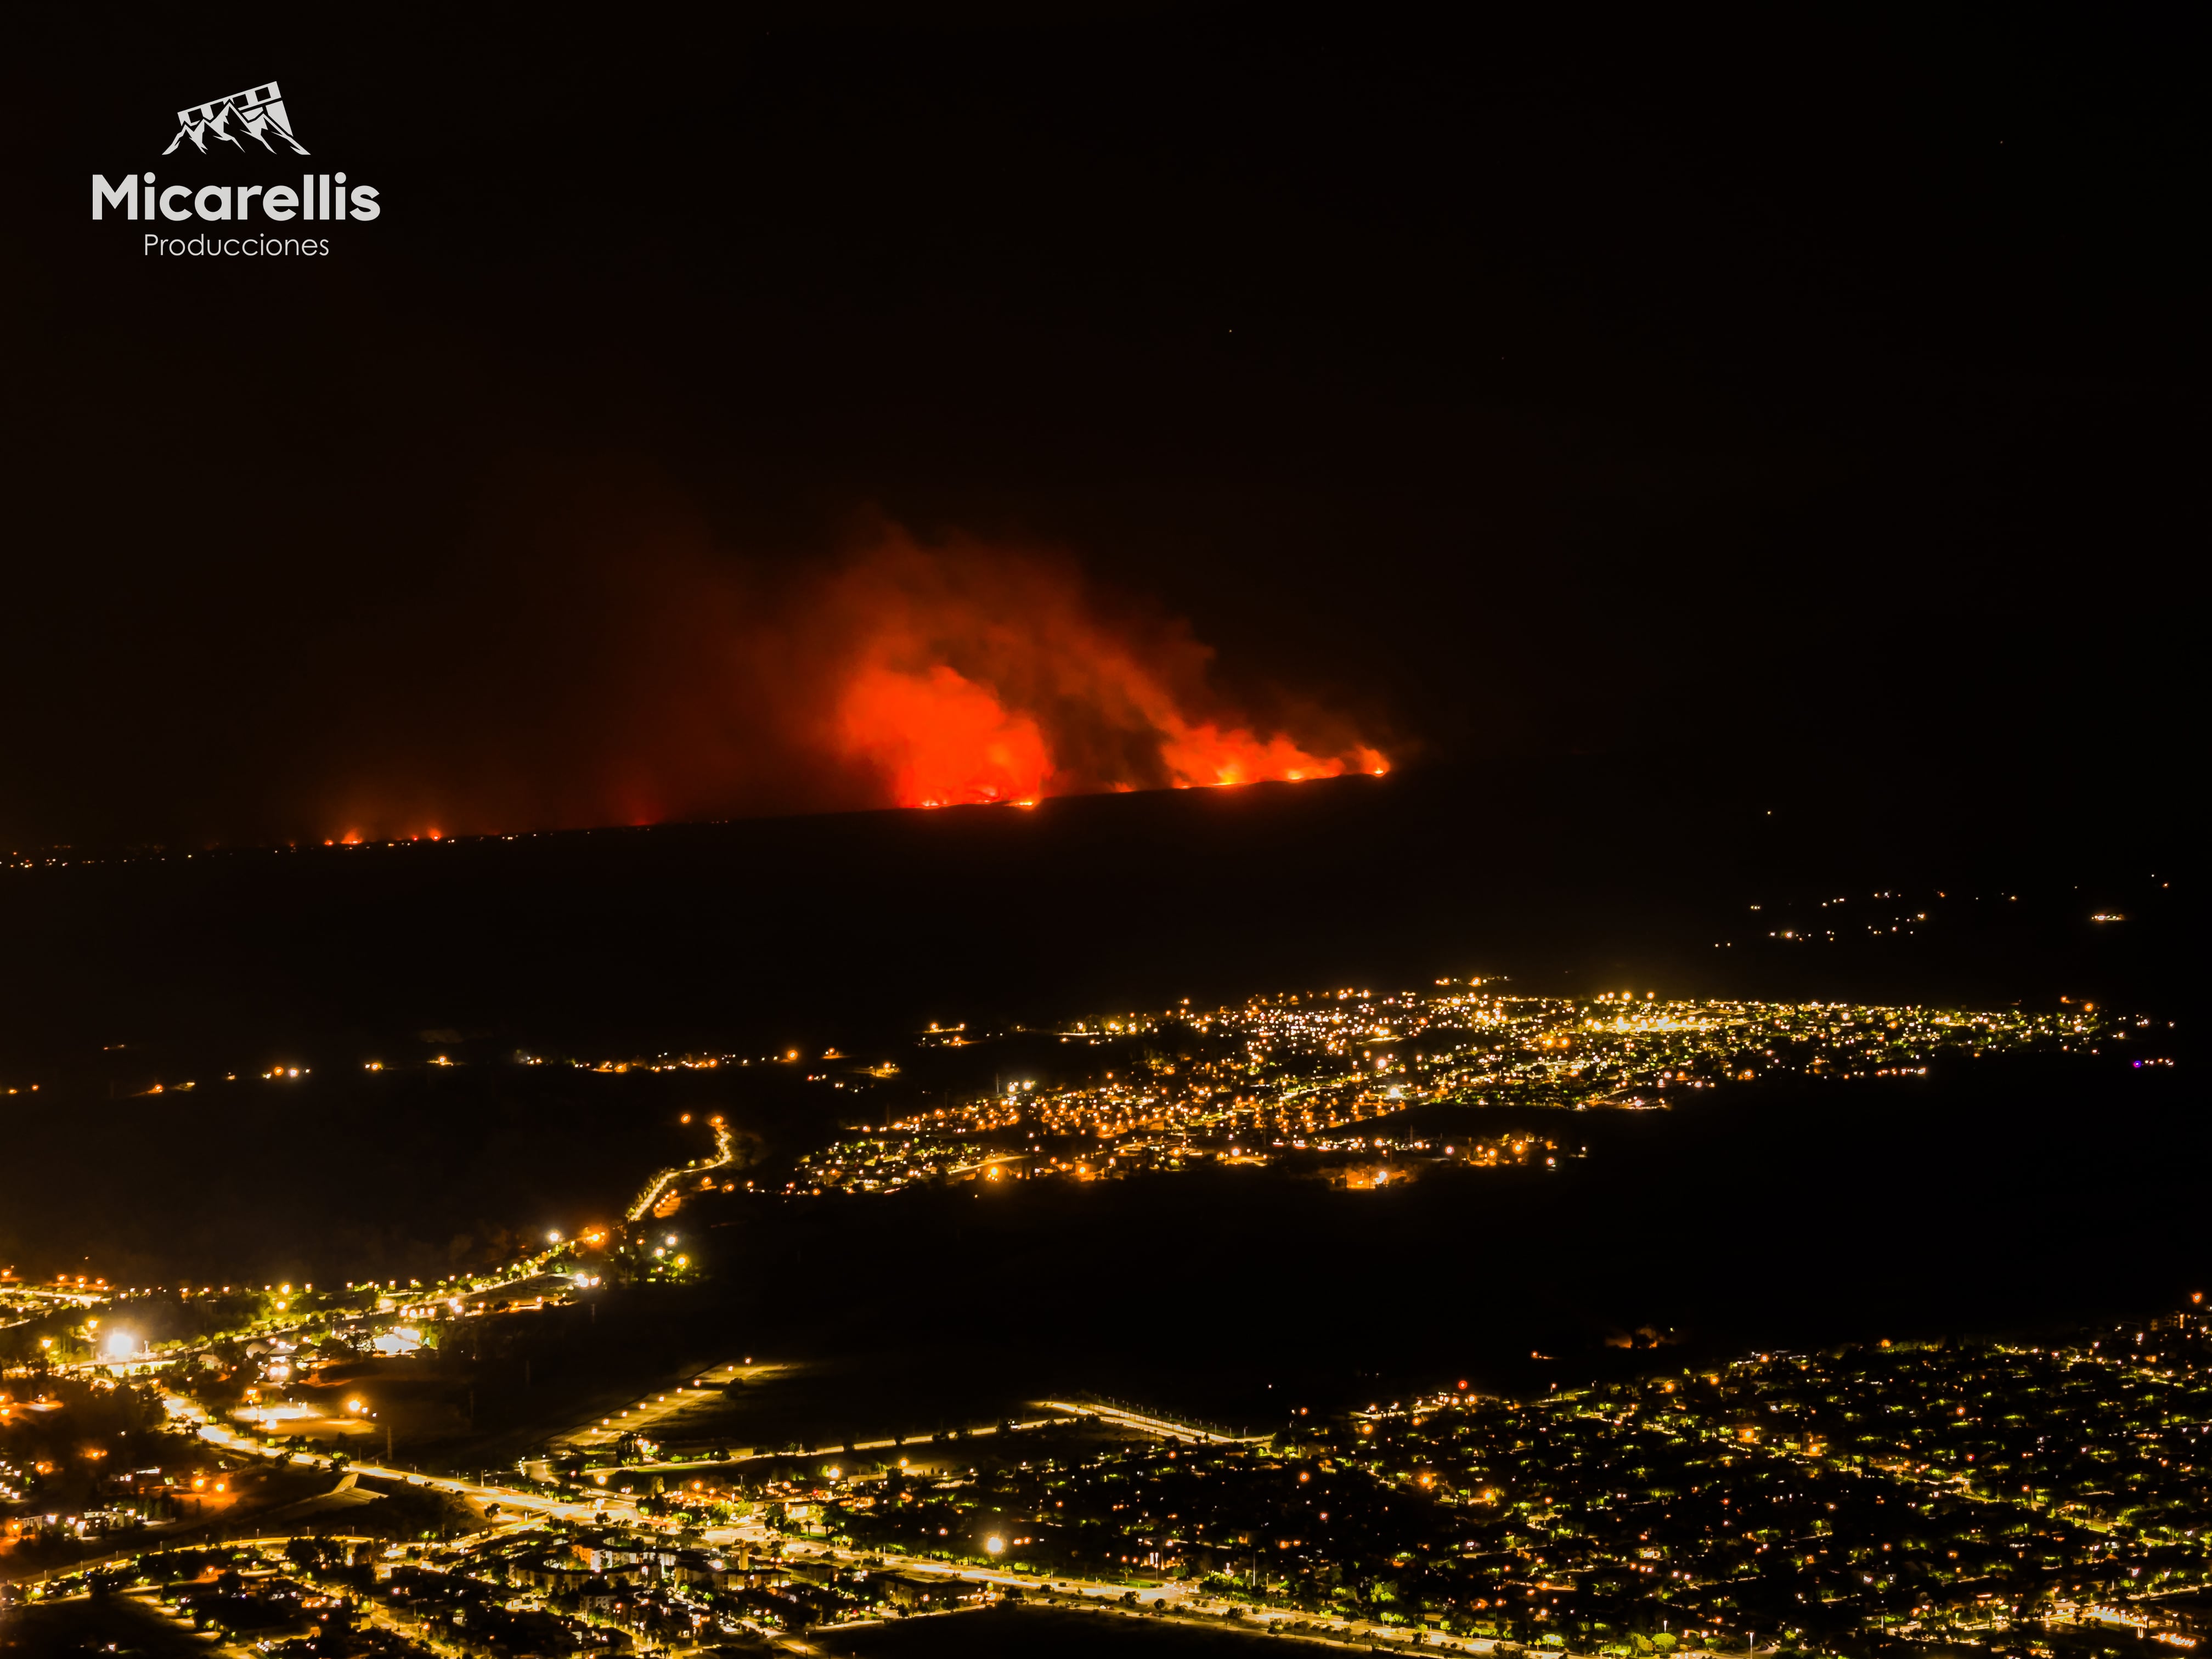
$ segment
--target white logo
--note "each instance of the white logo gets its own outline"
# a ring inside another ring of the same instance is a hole
[[[112,216],[156,227],[142,236],[143,254],[197,258],[329,256],[333,242],[325,234],[295,234],[296,228],[347,222],[367,223],[381,216],[380,191],[372,184],[349,182],[346,170],[305,171],[282,183],[266,177],[271,170],[258,167],[241,170],[262,182],[206,182],[165,178],[151,168],[133,169],[112,181],[100,173],[91,176],[91,218],[97,222]],[[270,81],[177,112],[180,128],[162,154],[173,155],[189,140],[198,160],[228,149],[248,155],[256,144],[271,159],[309,155],[296,137],[278,84]],[[191,222],[225,227],[191,235],[166,234],[167,224]],[[307,167],[329,167],[329,159]]]
[[[210,138],[222,142],[241,152],[246,151],[246,139],[258,142],[267,153],[278,155],[277,142],[298,155],[309,153],[294,136],[278,86],[273,81],[177,113],[181,131],[173,137],[162,155],[173,153],[188,139],[201,154],[208,153]]]

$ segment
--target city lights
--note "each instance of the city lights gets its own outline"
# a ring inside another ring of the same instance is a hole
[[[925,1182],[1102,1179],[1212,1163],[1261,1164],[1297,1158],[1337,1160],[1344,1183],[1367,1191],[1402,1187],[1424,1163],[1553,1168],[1580,1152],[1553,1137],[1455,1138],[1448,1146],[1360,1127],[1424,1104],[1481,1105],[1634,1112],[1662,1110],[1700,1092],[1786,1075],[1829,1081],[1927,1077],[1931,1062],[2021,1051],[2074,1052],[2128,1040],[2129,1028],[2084,1003],[2045,1013],[1837,1003],[1662,999],[1656,990],[1605,992],[1583,999],[1517,994],[1494,978],[1391,994],[1361,989],[1271,994],[1210,1012],[1182,1006],[1072,1023],[1057,1034],[1066,1048],[1139,1040],[1152,1047],[1142,1062],[1064,1082],[1001,1081],[986,1096],[931,1106],[800,1156],[782,1191],[790,1197],[889,1194]],[[938,1042],[965,1028],[933,1027],[922,1040]]]

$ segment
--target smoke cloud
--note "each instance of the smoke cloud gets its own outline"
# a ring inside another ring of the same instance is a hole
[[[907,807],[999,802],[1108,790],[1303,780],[1388,769],[1383,756],[1339,722],[1322,720],[1303,741],[1282,732],[1261,732],[1218,705],[1208,683],[1211,653],[1182,625],[1105,616],[1068,560],[956,538],[930,548],[888,525],[870,548],[831,580],[822,599],[836,661],[827,708],[834,750],[874,775],[889,803]]]
[[[452,616],[428,641],[433,665],[406,719],[378,701],[314,808],[322,839],[383,838],[710,818],[774,812],[998,803],[1024,805],[1061,794],[1313,779],[1388,770],[1388,759],[1349,720],[1293,696],[1273,696],[1265,721],[1230,704],[1214,681],[1212,652],[1182,623],[1095,586],[1067,552],[956,534],[926,539],[884,520],[866,521],[836,558],[794,572],[720,556],[696,528],[674,525],[619,532],[653,551],[609,561],[589,516],[562,532],[570,553],[491,561],[453,595]],[[500,647],[486,653],[481,637],[494,615]]]

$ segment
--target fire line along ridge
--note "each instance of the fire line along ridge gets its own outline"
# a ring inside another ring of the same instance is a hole
[[[383,211],[376,186],[349,183],[344,171],[303,173],[299,185],[161,183],[155,170],[126,173],[116,181],[96,173],[92,179],[92,218],[101,221],[112,210],[131,221],[251,222],[258,215],[268,222],[370,222]],[[179,126],[162,155],[176,154],[188,143],[200,158],[308,155],[309,152],[296,135],[277,82],[269,82],[176,112]]]

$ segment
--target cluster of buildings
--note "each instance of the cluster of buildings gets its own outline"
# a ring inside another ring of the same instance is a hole
[[[0,1379],[0,1562],[13,1567],[58,1554],[88,1540],[184,1520],[228,1495],[224,1477],[206,1467],[211,1461],[161,1432],[161,1413],[150,1392],[100,1377],[27,1370]]]
[[[1834,1653],[1888,1639],[1969,1644],[2042,1659],[2084,1634],[2119,1632],[2185,1651],[2212,1632],[2212,1328],[2195,1304],[2172,1318],[2056,1345],[1983,1341],[1754,1356],[1725,1368],[1553,1393],[1528,1403],[1479,1398],[1458,1389],[1327,1419],[1296,1413],[1265,1447],[1159,1445],[920,1485],[889,1480],[826,1503],[817,1527],[859,1550],[930,1553],[1048,1574],[1211,1584],[1302,1615],[1415,1626],[1539,1648],[1629,1655],[1763,1641]]]
[[[2069,1004],[2054,1012],[1954,1010],[1850,1004],[1674,1000],[1626,991],[1577,998],[1517,995],[1503,981],[1468,981],[1390,994],[1352,988],[1268,995],[1210,1012],[1178,1008],[1079,1024],[1058,1033],[1060,1043],[1109,1048],[1113,1066],[1065,1085],[1004,1079],[988,1097],[916,1110],[801,1158],[782,1188],[786,1195],[892,1192],[937,1179],[1091,1178],[1212,1162],[1270,1162],[1303,1153],[1365,1155],[1391,1149],[1492,1165],[1528,1162],[1528,1135],[1443,1146],[1359,1132],[1359,1127],[1424,1105],[1522,1106],[1571,1109],[1660,1109],[1701,1091],[1774,1075],[1875,1079],[1924,1075],[1937,1060],[2026,1050],[2142,1052],[2164,1030]],[[1538,1141],[1555,1167],[1558,1146]]]
[[[451,1572],[443,1595],[484,1596],[487,1584],[510,1611],[539,1601],[553,1613],[584,1617],[654,1644],[704,1643],[762,1632],[797,1632],[888,1611],[944,1609],[981,1595],[980,1586],[840,1561],[827,1552],[784,1553],[781,1545],[757,1550],[750,1544],[709,1547],[694,1533],[667,1538],[627,1529],[554,1528],[528,1533],[493,1548],[473,1551]],[[430,1593],[426,1579],[412,1593]]]
[[[861,1194],[890,1193],[930,1181],[957,1176],[979,1168],[989,1157],[989,1151],[971,1141],[964,1144],[946,1137],[909,1132],[889,1132],[878,1134],[854,1136],[799,1156],[783,1189],[787,1194],[817,1194],[827,1191]]]
[[[976,1583],[842,1564],[825,1553],[714,1549],[633,1530],[557,1524],[441,1546],[399,1546],[353,1538],[299,1536],[250,1548],[229,1547],[149,1553],[52,1588],[58,1593],[153,1583],[161,1603],[193,1628],[301,1659],[409,1659],[435,1653],[607,1655],[690,1649],[873,1617],[952,1609],[991,1594]]]

